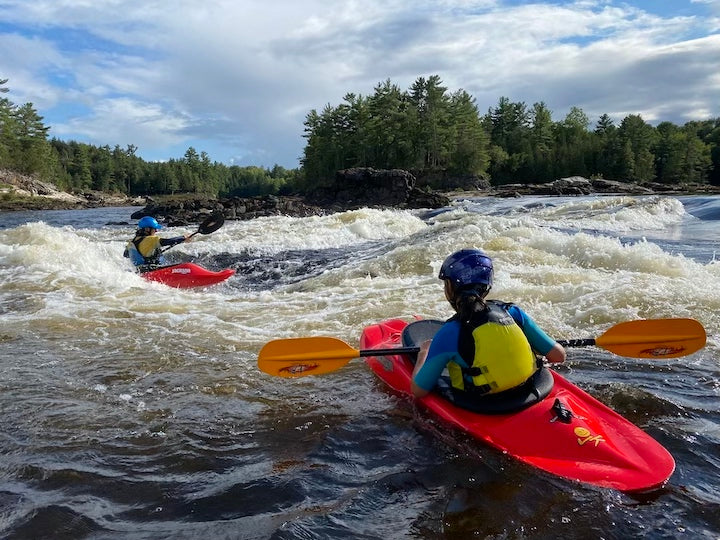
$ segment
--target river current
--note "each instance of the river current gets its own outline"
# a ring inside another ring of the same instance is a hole
[[[134,273],[121,251],[134,231],[133,208],[0,213],[0,538],[256,539],[719,538],[720,534],[720,269],[717,250],[720,227],[720,197],[604,196],[588,197],[458,198],[446,209],[409,211],[364,209],[317,217],[273,217],[226,222],[222,228],[166,252],[171,261],[193,261],[211,269],[234,268],[238,273],[225,283],[205,289],[179,290],[146,281]],[[421,316],[444,319],[452,315],[436,273],[447,254],[464,247],[482,248],[494,258],[496,273],[491,298],[517,302],[555,339],[593,338],[620,321],[683,316],[701,321],[707,332],[707,347],[689,356],[665,361],[621,358],[598,348],[568,348],[568,361],[555,370],[648,432],[672,453],[678,465],[666,487],[646,500],[567,481],[527,467],[450,429],[416,409],[412,402],[388,391],[360,359],[324,376],[287,379],[273,377],[257,370],[257,353],[265,342],[279,337],[334,336],[357,348],[363,327],[388,318]],[[194,231],[190,227],[161,230],[166,237]]]

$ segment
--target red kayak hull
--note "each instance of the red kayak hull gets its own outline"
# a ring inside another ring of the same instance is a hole
[[[538,403],[518,412],[499,414],[479,414],[456,406],[438,394],[432,393],[418,400],[419,404],[453,426],[523,462],[560,477],[629,493],[641,493],[663,487],[675,469],[674,459],[666,449],[642,430],[552,370],[554,385],[549,395]],[[371,369],[389,386],[400,393],[410,395],[412,364],[405,355],[378,357],[369,356],[364,359]],[[365,328],[359,344],[364,349],[390,348],[401,345],[401,333],[408,323],[398,318]],[[569,423],[560,422],[552,408],[557,398],[574,414]]]
[[[225,269],[217,272],[206,269],[194,263],[183,263],[164,267],[141,274],[146,280],[162,283],[171,287],[180,288],[207,287],[224,281],[236,273],[234,269]]]

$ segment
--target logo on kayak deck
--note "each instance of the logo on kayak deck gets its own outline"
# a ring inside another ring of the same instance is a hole
[[[177,269],[172,269],[171,273],[176,274],[187,274],[191,273],[191,270],[188,268],[175,268]]]
[[[594,443],[596,447],[602,442],[605,442],[602,436],[598,435],[593,435],[587,428],[583,427],[576,427],[574,430],[574,434],[578,437],[577,441],[580,446],[584,445],[587,443]]]
[[[314,363],[310,364],[295,364],[279,369],[279,373],[284,373],[292,375],[295,375],[311,371],[318,368],[320,364]]]
[[[656,357],[663,357],[667,356],[676,355],[683,352],[686,349],[683,347],[655,347],[657,348],[647,349],[640,351],[640,354],[645,354]]]

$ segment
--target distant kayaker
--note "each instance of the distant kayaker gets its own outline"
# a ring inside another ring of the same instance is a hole
[[[133,239],[127,245],[124,252],[124,257],[129,257],[135,266],[142,272],[152,269],[165,264],[161,247],[166,246],[173,246],[181,243],[187,241],[190,235],[186,235],[172,238],[161,238],[156,235],[156,231],[163,228],[154,217],[149,216],[145,216],[138,221],[137,230]]]
[[[566,357],[565,349],[537,326],[530,316],[514,304],[485,299],[493,284],[493,262],[485,253],[476,249],[463,249],[449,256],[444,262],[439,273],[439,279],[443,280],[445,296],[456,312],[440,329],[431,340],[421,344],[413,374],[411,388],[416,397],[424,397],[436,386],[445,368],[449,370],[451,394],[457,397],[458,404],[519,387],[534,375],[541,365],[535,354],[543,356],[551,363],[563,362]]]

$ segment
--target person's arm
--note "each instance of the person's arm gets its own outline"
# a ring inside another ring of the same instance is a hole
[[[169,238],[160,238],[160,246],[172,246],[177,245],[186,241],[189,237],[189,235],[184,235],[184,236]]]
[[[555,342],[553,346],[549,351],[544,354],[545,358],[551,363],[561,363],[565,361],[566,357],[566,352],[563,346],[559,343]]]
[[[558,343],[544,332],[527,313],[514,304],[507,310],[522,329],[528,340],[533,350],[542,355],[551,363],[561,363],[565,361],[566,357],[566,352],[563,346]]]
[[[427,340],[420,345],[420,349],[418,353],[417,359],[412,373],[411,390],[414,396],[419,398],[426,395],[430,392],[419,386],[415,381],[415,376],[425,363],[431,342],[431,340]]]
[[[459,328],[458,323],[452,322],[442,326],[431,340],[420,343],[420,349],[412,376],[411,389],[414,396],[420,398],[430,393],[437,383],[448,363],[456,357]]]

